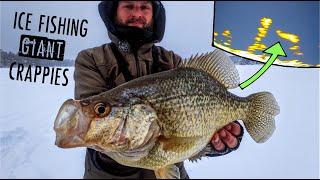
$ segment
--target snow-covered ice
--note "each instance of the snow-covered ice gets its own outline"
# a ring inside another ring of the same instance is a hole
[[[244,90],[238,88],[230,91],[240,96],[246,96],[255,92],[266,91],[273,93],[279,104],[281,111],[276,118],[276,124],[277,128],[273,136],[265,144],[256,144],[245,131],[243,140],[238,150],[222,157],[210,158],[205,158],[197,163],[186,162],[186,168],[191,178],[319,178],[319,69],[303,69],[272,66],[260,79]],[[74,84],[72,74],[74,69],[70,68],[68,76],[69,82],[68,86],[58,86],[47,84],[25,82],[10,80],[7,69],[0,69],[0,158],[0,178],[83,178],[85,149],[81,148],[69,149],[60,149],[54,145],[55,135],[53,128],[53,122],[60,105],[67,99],[73,97]],[[259,69],[260,65],[252,66],[237,66],[242,81],[248,78]]]

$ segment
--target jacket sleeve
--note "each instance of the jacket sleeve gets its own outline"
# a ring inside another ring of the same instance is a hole
[[[78,55],[75,61],[74,79],[75,83],[74,96],[75,99],[81,99],[86,98],[90,96],[98,94],[107,90],[108,90],[107,87],[109,87],[104,79],[101,74],[96,64],[92,55],[89,50],[82,50]]]
[[[159,64],[161,71],[166,70],[173,69],[179,67],[182,63],[182,58],[177,54],[170,50],[168,50],[160,46],[158,46],[159,48],[159,59],[160,64]]]
[[[173,55],[174,59],[173,57],[174,61],[173,59],[174,68],[180,67],[182,64],[182,60],[181,56],[177,55],[178,54],[173,53]]]

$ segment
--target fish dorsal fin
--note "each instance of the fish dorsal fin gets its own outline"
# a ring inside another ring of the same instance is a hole
[[[240,81],[240,78],[237,70],[234,64],[231,60],[222,50],[216,49],[213,51],[208,53],[202,54],[199,57],[198,54],[194,57],[192,56],[188,59],[182,64],[182,67],[188,67],[202,70],[208,73],[227,88],[235,88],[239,85]]]
[[[187,159],[192,162],[197,162],[197,161],[202,159],[204,157],[209,157],[208,154],[212,154],[213,149],[211,144],[207,144],[207,146],[199,152],[193,155],[189,158]]]

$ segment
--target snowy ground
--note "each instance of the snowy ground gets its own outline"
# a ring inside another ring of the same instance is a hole
[[[304,69],[277,67],[273,66],[258,80],[243,91],[239,88],[231,91],[237,95],[244,96],[257,92],[264,91],[272,92],[280,105],[281,111],[276,118],[277,128],[272,138],[264,144],[257,144],[245,133],[243,141],[238,150],[226,156],[214,158],[206,158],[197,163],[186,162],[186,168],[191,178],[319,178],[319,73],[319,69]],[[0,178],[82,178],[84,167],[84,148],[72,149],[60,149],[54,145],[55,135],[53,129],[53,122],[60,105],[68,98],[73,98],[73,91],[72,70],[69,74],[69,85],[65,87],[46,84],[15,81],[9,79],[8,69],[0,69],[0,158]],[[260,64],[253,66],[237,66],[242,81],[249,77],[260,68]]]

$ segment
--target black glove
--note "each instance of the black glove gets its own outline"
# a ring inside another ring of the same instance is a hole
[[[234,136],[237,138],[238,142],[237,146],[233,148],[229,148],[226,144],[225,147],[225,149],[221,151],[216,150],[212,144],[210,143],[211,148],[210,153],[205,154],[210,157],[215,157],[225,155],[233,151],[238,149],[240,145],[244,132],[244,130],[242,126],[238,121],[235,121],[233,122],[239,124],[240,128],[241,128],[240,133],[238,136]]]

